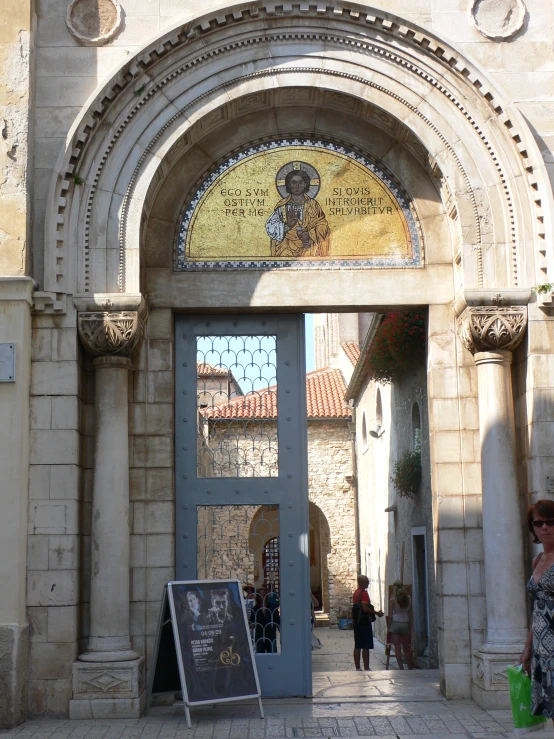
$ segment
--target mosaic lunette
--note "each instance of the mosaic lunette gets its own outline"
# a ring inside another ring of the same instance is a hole
[[[222,265],[228,267],[337,266],[337,259],[346,266],[417,266],[420,262],[419,240],[414,217],[406,198],[389,176],[374,163],[349,149],[328,142],[305,140],[292,142],[284,140],[260,145],[230,158],[209,175],[189,201],[180,226],[177,268],[216,267]]]

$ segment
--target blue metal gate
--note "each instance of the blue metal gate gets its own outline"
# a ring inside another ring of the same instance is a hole
[[[266,696],[299,696],[311,694],[311,659],[306,401],[303,315],[271,316],[176,316],[176,577],[184,580],[230,578],[241,578],[245,593],[262,692]]]

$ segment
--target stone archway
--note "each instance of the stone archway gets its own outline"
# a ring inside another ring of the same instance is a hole
[[[326,30],[324,42],[318,30],[331,8],[323,14],[308,9],[298,15],[300,25],[290,26],[289,18],[257,3],[233,13],[215,13],[175,27],[121,68],[102,89],[74,125],[65,150],[61,153],[51,188],[47,227],[46,289],[59,293],[70,287],[72,272],[79,276],[71,293],[137,293],[141,287],[138,255],[145,212],[153,195],[165,178],[168,166],[192,145],[199,132],[214,131],[241,110],[265,108],[270,90],[283,89],[295,106],[312,107],[310,88],[325,91],[332,106],[334,95],[348,95],[350,111],[370,98],[374,113],[362,114],[366,121],[373,115],[383,129],[390,129],[427,162],[428,169],[442,179],[445,203],[456,210],[463,239],[459,245],[464,288],[517,286],[533,279],[536,266],[522,245],[530,232],[537,238],[534,260],[542,265],[539,245],[547,246],[551,196],[542,183],[543,174],[536,145],[517,111],[503,103],[491,84],[456,51],[410,23],[376,11],[354,6],[336,15],[332,34]],[[491,272],[483,255],[491,242],[505,244],[505,251]],[[257,19],[266,18],[267,32],[260,37]],[[81,190],[73,181],[76,171],[87,186]],[[308,66],[297,63],[302,54],[308,54]],[[349,111],[344,101],[337,103],[342,113]],[[309,88],[294,101],[295,92]],[[265,45],[273,47],[269,57]]]
[[[132,58],[102,87],[76,121],[58,161],[48,203],[45,287],[55,311],[63,312],[66,298],[78,309],[80,336],[93,356],[105,404],[97,398],[97,415],[109,429],[113,413],[125,427],[126,411],[110,401],[127,396],[129,359],[138,347],[145,322],[145,301],[153,315],[146,352],[165,381],[145,391],[146,403],[171,405],[171,349],[162,360],[153,353],[171,342],[171,311],[222,310],[386,310],[393,306],[429,306],[429,375],[437,381],[429,403],[437,415],[453,395],[446,377],[467,371],[468,355],[457,341],[454,313],[465,315],[464,346],[478,354],[484,386],[504,386],[490,376],[490,350],[508,386],[508,356],[496,354],[514,349],[524,330],[529,288],[551,264],[552,199],[536,144],[518,112],[501,98],[488,78],[449,45],[407,21],[360,5],[293,8],[284,14],[259,2],[214,11],[177,25]],[[228,272],[189,275],[173,270],[175,220],[187,190],[224,155],[269,135],[298,135],[332,135],[373,154],[395,171],[416,201],[426,248],[423,271],[314,272],[310,279],[278,271],[234,274],[231,291]],[[437,424],[432,433],[435,545],[439,564],[451,551],[442,543],[460,540],[459,516],[450,502],[463,502],[467,487],[475,484],[479,458],[450,461],[446,433],[461,436],[467,419],[460,407],[452,410],[452,429]],[[441,661],[443,690],[449,695],[468,696],[471,689],[472,649],[483,644],[485,630],[473,627],[468,616],[461,627],[446,629]],[[495,630],[491,612],[489,627],[504,659],[520,636],[522,614],[506,629]],[[100,472],[100,452],[110,457],[115,447],[107,436],[96,441],[95,486],[108,490],[114,486]],[[518,539],[513,457],[508,459],[509,525]],[[124,452],[115,465],[122,493],[118,513],[123,521],[129,461]],[[495,681],[491,661],[479,660],[473,684],[488,688]],[[116,645],[128,647],[129,624],[123,617]],[[507,427],[514,426],[506,398],[498,397]],[[455,608],[454,599],[442,593],[444,608]],[[472,386],[465,405],[478,402]],[[486,406],[480,426],[486,430]],[[167,451],[169,434],[159,448]],[[120,554],[129,559],[128,546]]]

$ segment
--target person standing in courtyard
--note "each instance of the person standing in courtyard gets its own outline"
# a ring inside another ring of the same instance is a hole
[[[409,670],[413,669],[413,661],[411,645],[411,600],[406,590],[400,581],[396,581],[393,585],[391,598],[389,602],[389,616],[388,614],[389,625],[388,629],[391,641],[394,647],[396,659],[400,670],[404,670],[404,658],[407,663]]]
[[[360,663],[360,657],[362,657],[365,671],[369,671],[370,667],[369,650],[374,648],[373,639],[372,622],[375,621],[376,616],[383,617],[383,611],[376,611],[371,603],[367,588],[369,584],[368,578],[363,575],[359,575],[357,579],[358,587],[353,594],[353,600],[352,615],[355,645],[353,654],[356,671],[362,671]]]
[[[554,719],[554,532],[554,502],[550,500],[539,500],[527,510],[527,525],[533,537],[533,542],[542,544],[544,550],[534,558],[532,565],[532,574],[527,586],[528,592],[532,599],[532,620],[525,646],[519,661],[530,676],[532,684],[532,713]]]

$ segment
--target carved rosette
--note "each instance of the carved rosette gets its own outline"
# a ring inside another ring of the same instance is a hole
[[[142,341],[146,319],[146,311],[135,311],[101,312],[98,311],[78,313],[78,327],[80,338],[86,350],[96,357],[107,356],[115,356],[132,357],[138,350]]]
[[[470,12],[473,23],[477,31],[484,36],[495,41],[504,41],[514,36],[524,25],[526,14],[526,7],[523,0],[473,0]]]
[[[502,350],[511,351],[515,349],[523,338],[527,322],[527,308],[523,306],[498,307],[493,306],[466,308],[459,320],[460,338],[465,347],[472,353],[497,351]]]

